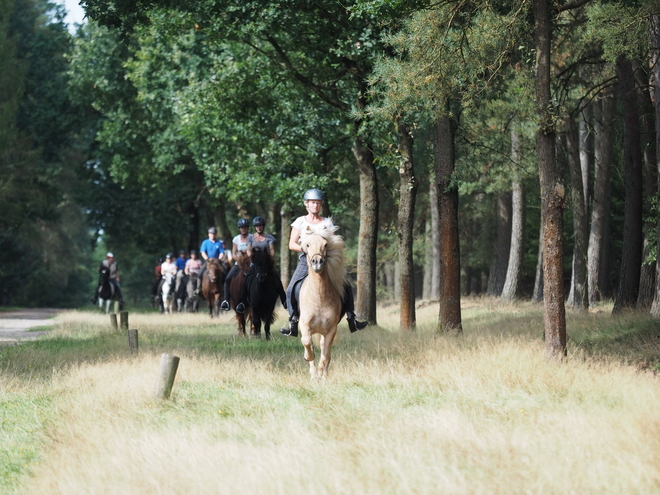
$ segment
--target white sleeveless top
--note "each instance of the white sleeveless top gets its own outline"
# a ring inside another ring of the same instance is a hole
[[[301,216],[296,219],[291,225],[292,228],[297,228],[300,233],[308,225],[314,228],[320,225],[324,225],[330,229],[335,228],[331,218],[327,217],[322,220],[322,222],[315,224],[311,224],[306,220],[306,216]],[[296,242],[300,241],[298,239]]]

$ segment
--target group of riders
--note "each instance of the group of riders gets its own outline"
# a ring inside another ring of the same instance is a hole
[[[244,256],[251,256],[253,248],[267,251],[273,258],[275,254],[275,236],[265,233],[265,220],[260,216],[255,216],[252,221],[254,232],[249,234],[250,222],[244,218],[239,219],[237,223],[239,234],[233,237],[231,255],[227,255],[222,241],[216,238],[217,232],[214,226],[208,229],[208,238],[202,242],[199,252],[200,259],[196,250],[190,250],[190,258],[186,259],[186,252],[182,249],[175,260],[173,253],[168,253],[164,260],[160,258],[155,270],[156,278],[152,292],[158,296],[167,276],[176,277],[176,293],[184,281],[184,277],[188,277],[188,287],[195,296],[200,294],[201,284],[206,268],[206,263],[212,259],[231,261],[233,265],[229,271],[224,282],[224,297],[219,309],[230,311],[229,290],[231,282],[241,271],[241,262]],[[286,291],[286,308],[289,313],[289,321],[280,331],[283,335],[298,336],[298,311],[295,295],[298,287],[309,273],[306,256],[299,243],[301,232],[308,226],[317,226],[324,223],[328,228],[334,228],[332,220],[322,216],[322,209],[325,199],[324,193],[318,189],[308,189],[302,198],[308,214],[298,217],[291,225],[291,232],[289,242],[289,249],[298,253],[299,261]],[[354,313],[354,304],[352,288],[348,286],[344,297],[342,310],[346,317],[351,333],[367,327],[367,322],[357,318]],[[110,269],[110,281],[116,288],[121,303],[121,293],[119,287],[119,272],[113,253],[107,253],[107,257],[102,263],[99,272],[105,267]],[[243,295],[234,308],[236,312],[241,313],[245,311],[246,302]],[[94,304],[98,296],[98,289],[93,300]]]

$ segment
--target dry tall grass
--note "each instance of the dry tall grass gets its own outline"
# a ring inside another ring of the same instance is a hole
[[[435,335],[436,304],[420,309],[417,333],[398,333],[396,308],[385,308],[378,314],[382,325],[350,336],[343,322],[341,342],[335,347],[328,381],[310,382],[300,343],[277,335],[272,342],[244,342],[231,337],[235,329],[227,318],[211,325],[207,317],[131,315],[131,328],[139,328],[144,350],[137,357],[114,352],[56,367],[47,381],[34,384],[3,376],[15,388],[40,387],[53,398],[53,417],[45,426],[47,440],[40,460],[18,490],[22,493],[46,494],[255,493],[335,493],[660,493],[660,384],[653,374],[634,365],[582,350],[574,344],[569,360],[561,365],[544,360],[541,308],[527,305],[503,306],[487,301],[472,301],[465,310],[465,336],[457,338]],[[60,316],[61,323],[51,339],[108,333],[106,317],[71,312]],[[159,366],[159,354],[165,347],[182,358],[171,401],[151,399]],[[187,335],[217,335],[219,345],[209,351],[185,344]],[[591,326],[609,325],[609,316],[592,314],[576,318],[589,333]],[[245,346],[240,354],[230,350],[237,345]]]

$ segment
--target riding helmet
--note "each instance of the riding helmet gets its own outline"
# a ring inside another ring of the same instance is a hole
[[[166,259],[170,259],[174,256],[173,255],[172,253],[168,253],[166,256]]]
[[[190,251],[190,255],[196,254],[195,255],[199,254],[197,252],[197,250],[193,249]]]
[[[182,248],[179,252],[179,254],[184,254],[185,256],[186,252],[184,249],[183,250]]]
[[[209,233],[211,233],[216,234],[217,232],[215,227],[209,227],[208,232]]]
[[[246,219],[242,218],[238,220],[237,224],[239,228],[242,227],[249,227],[249,221]]]
[[[114,256],[112,252],[108,252],[106,256],[108,258],[114,258]]]
[[[253,220],[253,226],[265,226],[265,220],[260,216],[255,216]]]
[[[308,189],[304,194],[304,201],[311,200],[325,201],[325,196],[323,192],[321,190],[317,189]]]
[[[158,261],[159,263],[163,263],[164,262],[164,258],[160,257],[159,256]]]

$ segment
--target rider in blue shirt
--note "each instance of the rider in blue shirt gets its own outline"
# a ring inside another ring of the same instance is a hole
[[[204,240],[201,245],[200,249],[200,253],[205,262],[209,260],[209,259],[213,258],[224,259],[224,246],[222,241],[216,239],[217,232],[214,226],[208,229],[208,239]]]
[[[180,285],[182,282],[185,275],[184,271],[187,259],[186,258],[186,250],[180,250],[179,257],[175,260],[175,264],[177,268],[176,286],[175,289],[178,292]]]
[[[200,249],[200,254],[204,261],[205,262],[212,258],[224,259],[225,255],[223,241],[215,239],[217,232],[215,227],[210,227],[208,230],[208,238],[202,242]],[[203,280],[206,270],[206,262],[200,272],[199,281]],[[199,295],[201,287],[201,282],[199,287],[196,295]]]

